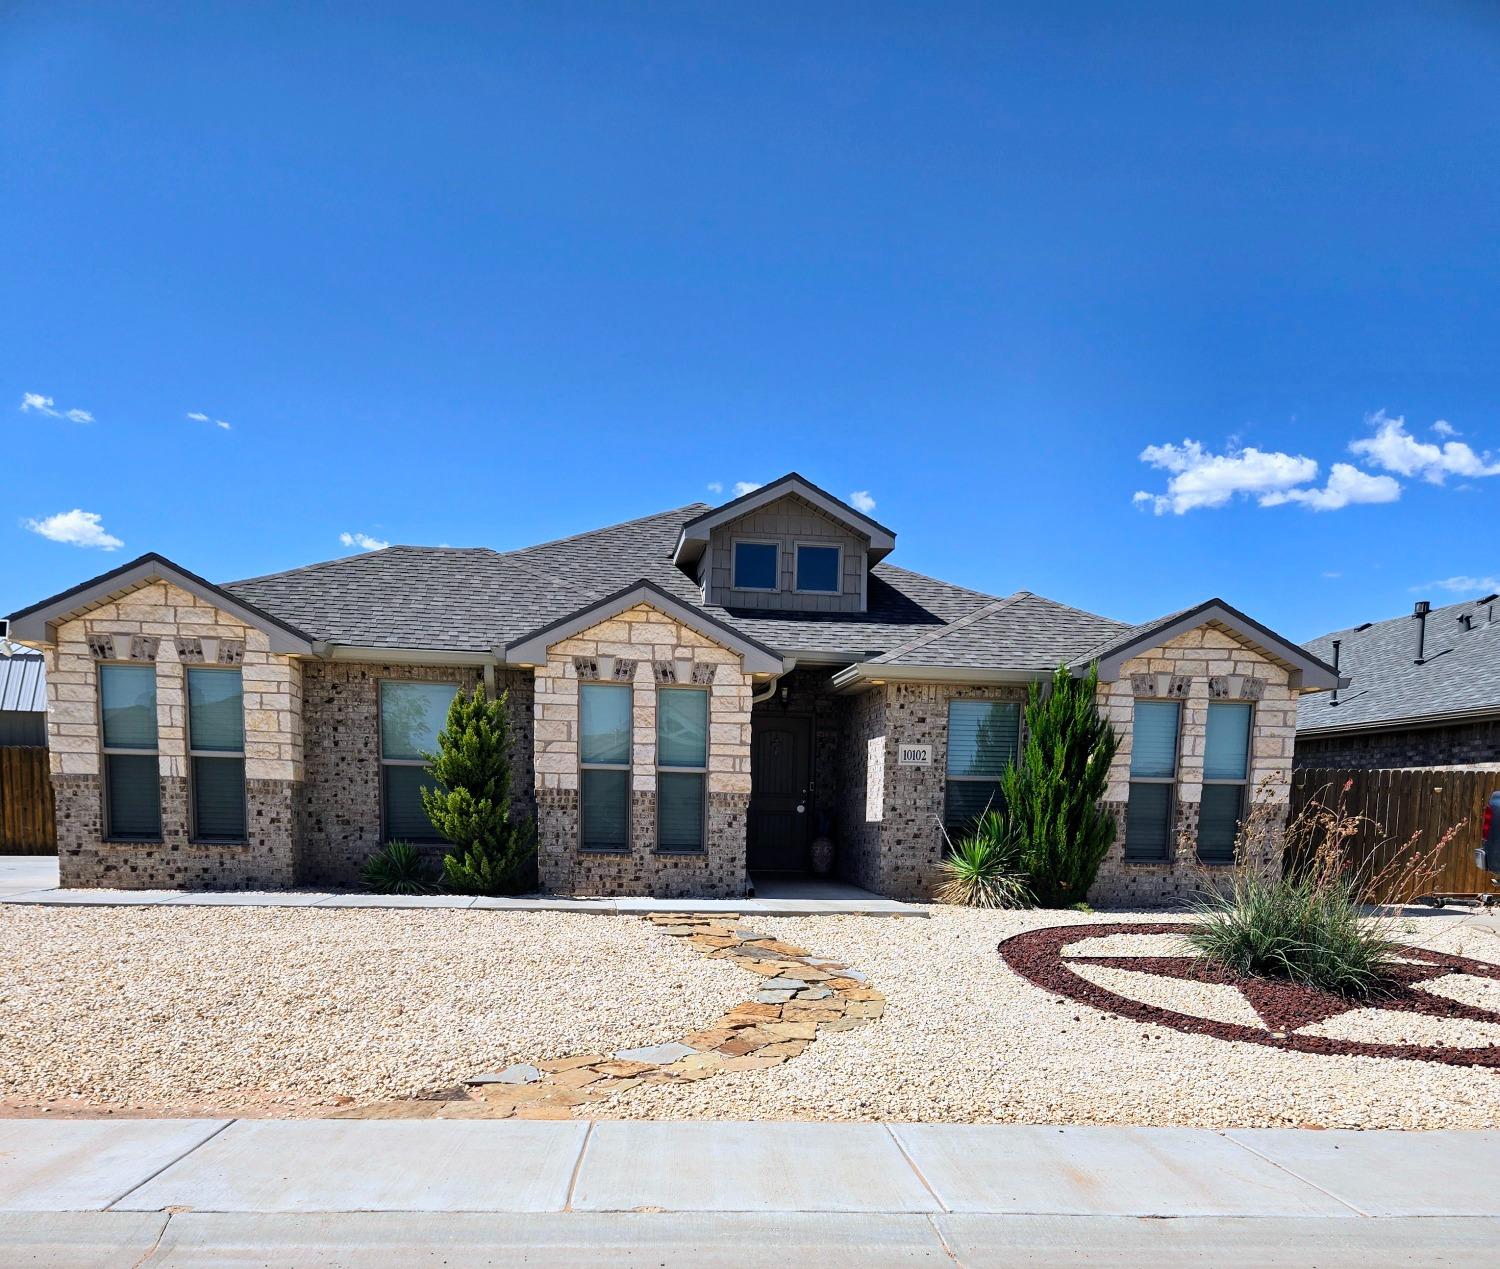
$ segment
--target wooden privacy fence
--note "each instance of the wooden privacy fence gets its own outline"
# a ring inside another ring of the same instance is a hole
[[[0,854],[55,854],[57,850],[52,787],[50,781],[48,751],[45,747],[0,747]]]
[[[1488,874],[1474,865],[1474,852],[1480,841],[1482,814],[1492,792],[1500,788],[1500,770],[1468,768],[1358,769],[1309,768],[1295,770],[1290,808],[1293,819],[1314,798],[1336,806],[1346,781],[1352,784],[1343,801],[1348,813],[1366,816],[1382,828],[1367,827],[1348,844],[1352,861],[1364,876],[1384,876],[1370,897],[1379,902],[1408,902],[1426,893],[1473,893],[1494,890]],[[1410,851],[1419,857],[1431,851],[1444,832],[1462,820],[1463,824],[1435,864],[1436,869],[1416,876],[1394,862],[1415,834],[1420,833]]]

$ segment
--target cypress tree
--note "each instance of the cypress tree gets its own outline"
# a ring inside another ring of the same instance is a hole
[[[516,893],[530,884],[536,850],[536,827],[531,817],[513,818],[511,804],[511,776],[509,756],[508,692],[488,701],[481,685],[470,696],[457,692],[437,741],[437,752],[429,756],[428,769],[439,787],[421,789],[422,803],[435,828],[452,846],[443,863],[446,888],[457,893],[487,895]]]
[[[1001,783],[1006,816],[1018,834],[1022,856],[1039,906],[1064,907],[1083,902],[1117,833],[1114,818],[1099,805],[1107,785],[1110,764],[1120,743],[1112,728],[1096,708],[1097,668],[1095,664],[1084,677],[1077,678],[1065,667],[1057,668],[1045,693],[1037,683],[1030,685],[1025,712],[1025,741],[1018,760],[1003,772]]]

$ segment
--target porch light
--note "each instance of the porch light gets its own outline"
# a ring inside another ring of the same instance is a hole
[[[616,656],[605,654],[596,656],[596,663],[597,673],[600,680],[613,680],[615,674]]]
[[[206,663],[217,663],[219,656],[219,648],[220,640],[215,637],[204,637],[199,640],[203,658]]]

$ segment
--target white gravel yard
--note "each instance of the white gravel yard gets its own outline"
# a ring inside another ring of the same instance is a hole
[[[629,1117],[755,1118],[1150,1124],[1220,1126],[1494,1127],[1500,1124],[1500,1072],[1420,1061],[1294,1053],[1127,1021],[1045,992],[1006,968],[995,951],[1001,939],[1039,926],[1175,919],[1169,914],[990,913],[940,908],[927,921],[841,917],[753,920],[755,928],[858,967],[888,998],[884,1017],[873,1026],[825,1036],[783,1067],[720,1076],[690,1087],[645,1086],[629,1091],[600,1113]],[[1500,963],[1500,939],[1491,922],[1464,923],[1444,918],[1411,921],[1412,942],[1443,951]],[[1203,985],[1150,979],[1154,991],[1177,990],[1176,1007],[1210,1013]],[[1405,1030],[1415,1036],[1476,1028],[1428,1027],[1426,1019],[1405,1015]],[[1129,950],[1171,955],[1181,951],[1166,938]],[[1125,948],[1097,941],[1079,950],[1105,954]]]
[[[299,1113],[348,1097],[361,1101],[417,1094],[508,1063],[664,1042],[746,1000],[748,974],[695,952],[637,920],[566,913],[215,908],[40,908],[0,907],[0,1097],[14,1107],[71,1098],[128,1108],[258,1107],[269,1113]]]

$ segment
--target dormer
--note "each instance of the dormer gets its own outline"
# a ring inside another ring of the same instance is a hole
[[[868,569],[893,550],[895,533],[793,472],[688,522],[681,531],[674,555],[675,563],[699,583],[706,604],[732,609],[830,613],[866,612]]]

